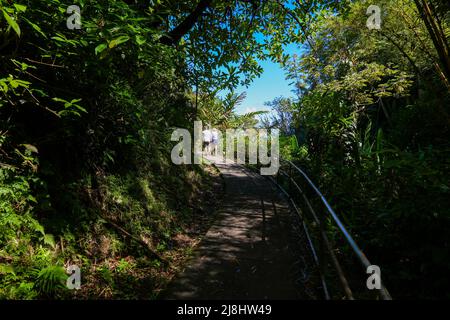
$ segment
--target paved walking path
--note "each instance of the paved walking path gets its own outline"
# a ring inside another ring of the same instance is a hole
[[[298,298],[292,277],[292,258],[287,249],[287,234],[289,229],[288,222],[289,207],[286,201],[280,197],[278,192],[271,182],[239,165],[231,164],[216,164],[225,179],[225,190],[226,194],[222,204],[218,211],[216,220],[199,245],[193,257],[184,271],[180,273],[170,285],[164,298],[171,299],[294,299]]]

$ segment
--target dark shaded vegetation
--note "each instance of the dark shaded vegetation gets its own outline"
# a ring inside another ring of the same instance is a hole
[[[383,13],[381,30],[369,30],[365,25],[367,19],[362,19],[367,7],[364,1],[354,1],[345,14],[325,19],[315,24],[303,55],[292,59],[286,67],[289,76],[296,85],[298,99],[277,99],[272,103],[278,114],[275,120],[265,119],[266,126],[280,126],[285,135],[281,143],[284,155],[303,167],[318,184],[371,261],[381,267],[382,277],[394,298],[449,298],[450,238],[448,232],[450,225],[450,152],[449,135],[450,131],[448,75],[443,71],[448,57],[449,29],[449,11],[446,5],[437,1],[418,1],[433,8],[429,17],[440,31],[439,36],[447,56],[443,59],[426,26],[414,1],[400,1],[382,1],[378,3]],[[350,277],[363,271],[347,259],[353,253],[329,220],[329,237],[334,240],[335,252],[344,257]],[[357,278],[361,285],[365,279]],[[317,207],[321,207],[320,201],[316,201]],[[334,297],[340,297],[337,290]]]
[[[214,173],[206,174],[203,169],[173,166],[170,159],[170,140],[171,126],[188,127],[193,111],[189,98],[183,58],[174,49],[160,43],[157,38],[157,31],[146,26],[146,15],[119,1],[111,3],[91,2],[84,5],[82,30],[70,30],[65,27],[67,5],[57,1],[40,1],[9,4],[2,1],[2,14],[12,20],[1,20],[0,110],[1,118],[1,140],[0,297],[19,299],[75,296],[81,298],[155,298],[200,236],[200,218],[208,212],[205,206],[213,204],[215,195],[207,189],[215,190]],[[63,266],[78,265],[82,271],[83,286],[79,292],[64,290],[66,276]]]

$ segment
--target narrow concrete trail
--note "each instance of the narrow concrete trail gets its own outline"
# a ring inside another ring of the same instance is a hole
[[[216,164],[225,179],[225,195],[222,205],[218,209],[215,222],[209,230],[197,248],[193,257],[188,263],[187,267],[170,284],[164,298],[169,299],[299,299],[292,277],[292,267],[294,262],[287,246],[289,225],[289,207],[286,200],[281,197],[275,186],[266,179],[248,170],[242,166],[234,164]]]

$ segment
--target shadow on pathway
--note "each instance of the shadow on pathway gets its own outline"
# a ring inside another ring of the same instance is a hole
[[[239,165],[231,164],[216,164],[225,179],[226,193],[222,206],[218,210],[216,220],[199,245],[193,257],[188,263],[187,267],[172,281],[164,295],[166,299],[298,299],[300,295],[295,288],[291,270],[294,262],[292,256],[288,251],[289,207],[285,199],[281,198],[275,187],[266,179],[250,171]]]

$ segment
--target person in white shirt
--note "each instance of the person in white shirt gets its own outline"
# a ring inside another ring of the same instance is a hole
[[[211,133],[211,154],[215,156],[217,156],[217,148],[219,141],[219,132],[218,130],[214,128]]]
[[[210,129],[208,128],[207,128],[202,132],[203,140],[203,146],[206,153],[208,156],[210,153],[210,146],[212,139],[212,133]]]

